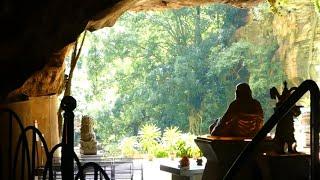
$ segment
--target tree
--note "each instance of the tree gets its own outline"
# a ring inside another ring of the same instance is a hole
[[[184,129],[196,134],[201,134],[201,123],[203,115],[203,98],[214,84],[214,82],[208,74],[208,67],[211,62],[208,61],[211,52],[211,48],[219,44],[228,45],[227,37],[232,31],[237,29],[229,22],[225,22],[226,17],[232,16],[237,17],[245,16],[246,10],[233,9],[222,5],[203,8],[197,7],[192,9],[188,8],[177,10],[145,15],[145,19],[150,20],[152,26],[145,25],[145,20],[134,22],[144,24],[138,27],[150,28],[148,32],[154,32],[153,28],[158,27],[157,33],[150,35],[145,42],[146,55],[132,71],[139,70],[132,74],[132,79],[138,80],[137,75],[141,73],[141,69],[145,69],[144,74],[140,74],[142,80],[146,84],[140,85],[139,83],[133,88],[123,90],[128,94],[128,91],[140,92],[138,96],[131,96],[130,102],[135,102],[136,106],[138,101],[144,103],[147,101],[152,106],[146,106],[141,109],[142,114],[152,114],[156,121],[168,121],[173,124],[160,123],[163,128],[169,125],[178,125]],[[165,52],[165,55],[160,51],[156,49],[159,47]],[[220,30],[225,32],[221,37]],[[125,74],[126,78],[131,75]],[[142,30],[138,28],[135,32]],[[214,16],[209,14],[214,12]],[[151,110],[156,108],[156,112]],[[162,39],[158,38],[160,34]],[[128,84],[124,83],[126,88]],[[134,88],[140,88],[140,90]],[[237,13],[232,12],[237,11]]]
[[[89,36],[93,43],[82,63],[87,70],[90,87],[90,94],[86,97],[87,101],[95,104],[93,111],[98,121],[99,132],[97,136],[106,137],[111,135],[128,136],[134,136],[138,134],[140,127],[146,123],[157,124],[162,130],[171,126],[177,126],[183,132],[190,132],[194,134],[200,134],[207,133],[209,124],[215,119],[223,115],[225,110],[234,97],[235,87],[239,82],[249,82],[252,87],[254,93],[266,109],[271,109],[268,105],[268,85],[281,84],[283,77],[281,66],[273,57],[278,45],[273,41],[266,45],[258,45],[248,41],[234,38],[234,34],[238,28],[245,25],[248,9],[238,9],[225,5],[208,6],[148,13],[127,13],[123,15],[114,27]],[[112,93],[108,97],[113,99],[108,101],[106,96],[112,89]]]

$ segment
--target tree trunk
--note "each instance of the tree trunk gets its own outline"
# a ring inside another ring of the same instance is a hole
[[[193,106],[192,109],[190,111],[188,119],[189,121],[189,129],[190,133],[197,135],[200,135],[201,133],[202,116],[202,114],[201,110],[197,111]]]
[[[201,108],[197,107],[194,103],[193,106],[190,111],[189,114],[188,121],[189,119],[189,129],[190,133],[198,135],[202,134],[201,133],[202,115]],[[198,47],[202,43],[201,30],[201,23],[200,10],[200,6],[196,7],[196,13],[194,17],[194,28],[195,26],[194,33],[194,45]],[[202,59],[199,59],[199,61],[202,61]],[[202,104],[202,102],[199,103]],[[203,100],[198,100],[201,101]]]
[[[201,22],[200,19],[201,21],[200,17],[201,19],[200,14],[200,8],[198,5],[196,8],[195,23],[195,44],[197,45],[201,44],[202,40],[201,31]]]

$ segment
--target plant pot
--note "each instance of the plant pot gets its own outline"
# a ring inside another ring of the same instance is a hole
[[[170,153],[170,159],[173,160],[176,158],[176,153]]]
[[[197,161],[197,165],[201,166],[203,162],[202,158],[197,158],[196,163]]]

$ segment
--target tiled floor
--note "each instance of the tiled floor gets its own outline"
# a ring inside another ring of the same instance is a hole
[[[171,180],[171,174],[166,172],[161,171],[160,168],[160,164],[166,159],[155,159],[151,161],[146,160],[142,160],[143,168],[143,180]],[[141,178],[142,177],[137,174],[134,174],[134,180],[140,180]]]
[[[167,162],[172,160],[165,158],[166,159],[158,158],[151,161],[145,160],[138,160],[141,161],[137,163],[141,164],[142,162],[143,168],[143,180],[171,180],[171,174],[160,170],[160,164],[164,164],[169,163]],[[135,180],[141,180],[141,172],[136,172],[135,170],[133,178]],[[175,159],[174,161],[179,161],[179,159]],[[194,161],[196,160],[190,159],[190,161]]]
[[[170,162],[171,160],[167,158],[157,158],[151,161],[150,161],[146,159],[142,159],[134,160],[133,163],[133,180],[171,180],[171,174],[160,170],[160,164],[172,163]],[[122,168],[117,166],[116,169],[116,174],[115,179],[118,180],[126,180],[124,179],[130,180],[130,176],[119,176],[118,177],[119,173],[119,171],[117,175],[117,170],[121,169]],[[57,180],[62,178],[61,177],[61,172],[58,172],[56,178]],[[173,160],[177,162],[180,160],[178,159]],[[85,179],[90,179],[90,175]],[[108,176],[111,177],[111,176],[108,172]],[[35,178],[38,179],[38,180],[43,178]],[[122,174],[120,174],[120,175],[124,175]]]

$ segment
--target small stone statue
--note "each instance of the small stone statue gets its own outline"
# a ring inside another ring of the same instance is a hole
[[[93,130],[93,120],[88,116],[83,116],[81,121],[81,125],[80,132],[81,133],[80,140],[80,153],[84,155],[96,155],[97,153],[97,143],[94,131]]]
[[[294,134],[294,117],[298,117],[301,113],[300,108],[302,106],[297,106],[295,105],[287,115],[282,119],[278,122],[276,129],[274,140],[276,147],[276,152],[281,154],[286,153],[297,153],[296,146],[296,140]],[[297,87],[293,87],[289,89],[288,89],[286,80],[285,82],[284,80],[284,86],[281,96],[279,93],[275,87],[274,87],[270,89],[270,95],[272,99],[277,99],[276,107],[275,110],[291,95],[293,91],[294,91],[298,88]]]

